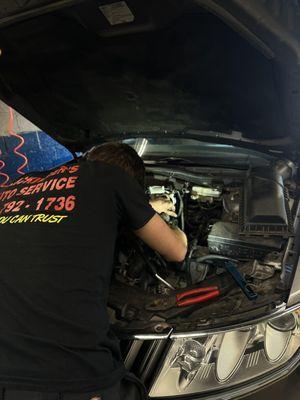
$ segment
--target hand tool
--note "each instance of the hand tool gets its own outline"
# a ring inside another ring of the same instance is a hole
[[[224,268],[231,276],[236,283],[242,290],[249,300],[255,300],[258,296],[250,286],[238,269],[237,266],[237,261],[223,256],[215,255],[209,255],[201,257],[201,258],[197,261],[207,263],[219,268]]]
[[[175,296],[176,298],[176,303],[177,307],[182,307],[196,304],[200,303],[205,302],[219,296],[221,293],[218,287],[219,286],[209,286],[211,287],[206,287],[196,288],[180,293]]]
[[[233,261],[229,260],[225,260],[224,264],[224,268],[228,271],[234,280],[242,290],[249,300],[255,300],[258,296],[258,295],[250,286],[243,276],[239,271],[236,266],[236,265]]]
[[[197,304],[206,302],[219,296],[224,293],[216,286],[210,286],[208,287],[203,287],[195,288],[182,292],[176,294],[171,296],[156,299],[150,304],[146,305],[146,310],[159,310],[164,311],[174,307],[184,307]]]

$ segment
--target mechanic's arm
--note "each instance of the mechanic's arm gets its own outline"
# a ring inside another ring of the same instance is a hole
[[[180,262],[184,260],[187,250],[187,239],[185,234],[178,228],[171,229],[168,225],[159,215],[155,214],[142,228],[135,231],[135,234],[145,242],[149,246],[153,249],[159,252],[166,260]]]
[[[169,261],[175,261],[180,262],[184,260],[187,250],[187,240],[185,234],[177,228],[173,229],[156,213],[167,213],[176,216],[173,204],[169,200],[161,202],[153,201],[150,205],[143,189],[137,182],[124,172],[119,171],[115,183],[115,187],[117,198],[117,210],[120,220],[150,247],[158,252]]]

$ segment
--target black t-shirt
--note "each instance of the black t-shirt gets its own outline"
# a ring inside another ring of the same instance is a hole
[[[24,176],[11,184],[0,189],[0,235],[1,257],[0,280],[0,385],[46,390],[73,391],[97,390],[114,384],[125,373],[119,350],[118,342],[110,330],[106,306],[112,271],[115,245],[119,227],[124,224],[133,229],[141,228],[153,217],[154,211],[149,205],[143,190],[133,178],[119,168],[98,162],[64,165],[53,171]]]

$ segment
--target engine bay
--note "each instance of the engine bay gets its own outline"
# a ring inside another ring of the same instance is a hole
[[[250,318],[254,318],[272,311],[286,300],[289,288],[288,276],[285,267],[288,250],[294,235],[295,226],[294,221],[298,212],[298,198],[294,164],[284,161],[280,161],[270,168],[253,168],[246,170],[190,167],[177,167],[151,166],[147,167],[146,190],[149,200],[157,198],[165,198],[172,201],[176,210],[177,218],[162,214],[162,218],[172,227],[177,226],[187,234],[189,245],[185,260],[181,263],[170,263],[143,243],[132,233],[125,231],[121,233],[117,246],[114,274],[108,307],[111,322],[118,331],[125,334],[152,333],[162,333],[170,329],[188,331],[242,321]],[[217,296],[194,304],[188,302],[179,307],[178,299],[184,298],[186,291],[202,290],[205,294],[206,288],[218,290]]]

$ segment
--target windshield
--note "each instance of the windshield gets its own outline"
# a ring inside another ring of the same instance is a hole
[[[132,138],[121,141],[132,146],[143,159],[146,163],[155,162],[194,163],[205,165],[241,167],[258,166],[269,166],[274,159],[271,155],[248,149],[230,145],[203,142],[198,140],[186,138],[154,138],[149,137],[145,138]]]

